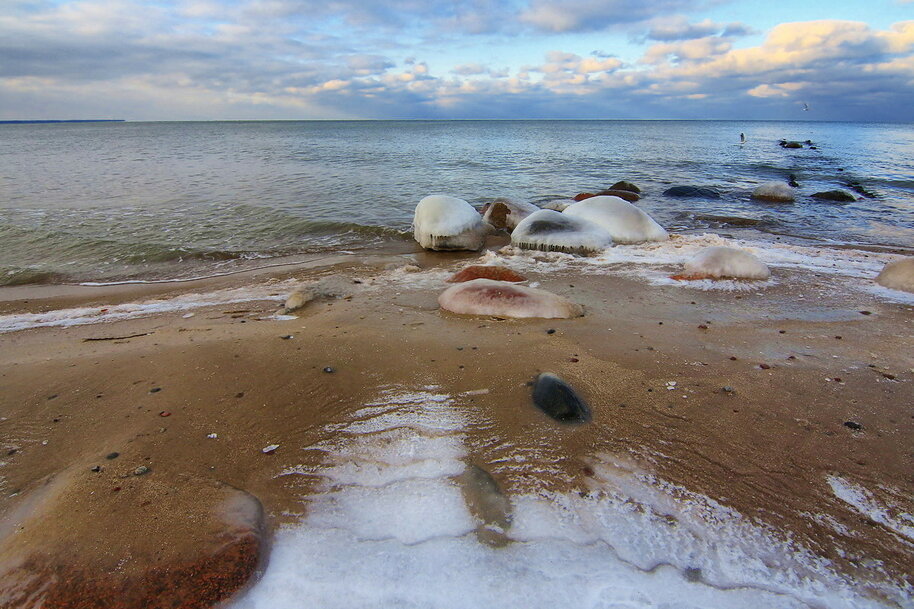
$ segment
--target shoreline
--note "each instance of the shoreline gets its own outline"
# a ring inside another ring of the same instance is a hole
[[[261,500],[271,534],[301,525],[320,497],[328,452],[317,448],[363,416],[358,413],[392,387],[412,392],[433,385],[471,416],[464,429],[465,461],[487,470],[507,497],[520,501],[529,495],[606,492],[600,468],[618,462],[718,503],[805,549],[860,589],[863,596],[903,605],[914,587],[914,545],[905,534],[903,514],[913,514],[914,428],[914,356],[910,352],[913,306],[846,287],[847,276],[818,276],[813,270],[777,268],[777,280],[746,290],[697,289],[627,272],[625,264],[607,267],[559,256],[484,254],[481,261],[508,263],[544,287],[585,306],[586,316],[569,320],[509,320],[439,312],[436,299],[450,273],[481,258],[479,254],[443,254],[410,251],[336,256],[288,269],[274,269],[186,284],[23,290],[13,298],[1,289],[0,313],[13,314],[38,304],[42,310],[132,303],[138,298],[181,297],[189,292],[239,289],[255,280],[268,288],[261,299],[184,309],[93,324],[23,330],[2,335],[4,465],[0,469],[0,524],[17,514],[19,526],[40,514],[43,502],[17,513],[49,475],[72,478],[54,510],[70,509],[82,528],[71,548],[83,563],[124,578],[137,577],[154,561],[184,561],[194,549],[162,507],[139,500],[151,482],[178,492],[167,510],[192,510],[198,480],[214,480],[248,492]],[[527,383],[539,372],[555,372],[579,390],[594,410],[594,422],[578,428],[559,427],[531,406]],[[271,318],[294,286],[336,281],[338,297],[317,299],[289,319]],[[47,535],[20,534],[21,548],[0,540],[0,568],[21,556],[23,547],[59,553],[54,534],[71,525],[50,520]],[[92,539],[123,522],[135,523],[103,552]],[[875,508],[870,512],[845,500],[862,487]],[[261,451],[273,443],[280,446],[272,455]],[[131,476],[143,464],[151,473]]]

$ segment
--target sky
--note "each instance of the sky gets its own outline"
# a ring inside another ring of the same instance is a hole
[[[758,119],[914,121],[914,0],[156,0],[0,0],[0,120],[117,118],[133,120],[311,119]]]

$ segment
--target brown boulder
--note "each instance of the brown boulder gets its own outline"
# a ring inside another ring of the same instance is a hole
[[[611,186],[609,190],[621,190],[635,193],[640,195],[641,191],[640,188],[630,182],[622,180],[616,183]]]
[[[631,203],[638,201],[642,197],[634,192],[625,190],[614,189],[610,189],[599,192],[598,195],[602,196],[606,195],[611,196],[615,196]]]
[[[596,196],[596,194],[592,193],[588,193],[584,192],[586,193],[580,193],[574,196],[573,199],[576,203],[577,202]]]
[[[495,280],[495,281],[518,282],[526,281],[525,277],[506,267],[490,265],[473,265],[463,269],[447,280],[450,283],[459,283],[481,278]]]

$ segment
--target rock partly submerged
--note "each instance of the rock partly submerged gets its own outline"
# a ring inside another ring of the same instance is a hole
[[[592,223],[556,211],[543,209],[527,217],[516,227],[511,236],[512,245],[524,249],[551,251],[588,255],[598,253],[612,244],[612,238],[604,229]]]
[[[441,308],[454,313],[472,315],[486,315],[519,318],[571,318],[583,315],[583,308],[563,297],[544,290],[488,279],[476,279],[451,286],[439,296],[438,301]]]
[[[614,243],[625,244],[632,244],[653,241],[666,241],[669,237],[667,231],[642,210],[628,202],[613,196],[596,196],[571,205],[562,214],[591,222],[608,232]]]
[[[793,202],[795,199],[795,190],[785,182],[772,181],[763,184],[754,189],[751,195],[753,199],[772,202]]]
[[[663,194],[668,197],[687,198],[720,199],[720,193],[715,189],[706,187],[690,186],[674,186],[664,191]]]
[[[415,208],[413,227],[415,240],[425,249],[448,251],[457,250],[466,250],[475,251],[481,248],[490,229],[482,217],[467,201],[446,195],[432,195],[422,199]]]
[[[914,293],[914,256],[887,263],[876,279],[876,282],[883,287]]]
[[[713,246],[704,249],[691,259],[685,263],[683,273],[673,276],[674,279],[685,280],[714,279],[743,279],[764,280],[770,278],[770,271],[767,266],[756,257],[746,251],[734,248],[719,246]]]
[[[495,228],[512,231],[524,218],[541,209],[533,204],[505,199],[500,199],[488,204],[483,213],[483,219]]]
[[[814,193],[810,196],[816,199],[837,202],[855,202],[857,198],[845,191],[841,190],[832,190],[830,191],[826,191]]]
[[[592,420],[591,412],[588,406],[569,385],[552,373],[542,373],[535,379],[533,391],[533,402],[538,408],[557,421],[565,423],[584,423]]]
[[[447,280],[448,283],[460,283],[482,278],[498,281],[513,282],[521,282],[526,280],[526,277],[506,267],[494,265],[471,265],[459,271]]]

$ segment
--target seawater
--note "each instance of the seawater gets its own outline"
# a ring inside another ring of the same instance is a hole
[[[446,193],[480,205],[499,196],[540,203],[606,187],[623,178],[639,185],[646,195],[638,204],[672,231],[722,230],[734,235],[759,232],[832,245],[885,246],[902,251],[914,251],[914,129],[908,124],[700,121],[291,121],[269,122],[130,123],[15,125],[0,126],[0,285],[181,278],[216,273],[291,255],[333,250],[373,248],[395,240],[409,241],[413,208],[426,194]],[[795,204],[763,204],[750,200],[751,189],[764,181],[785,179],[792,174],[800,181],[800,196]],[[720,200],[670,199],[662,191],[676,184],[710,186],[721,192]],[[850,191],[853,183],[875,196],[845,205],[808,198],[814,192],[839,188]],[[813,141],[817,149],[786,150],[776,145],[779,138]],[[736,217],[751,221],[723,221],[708,216]]]

